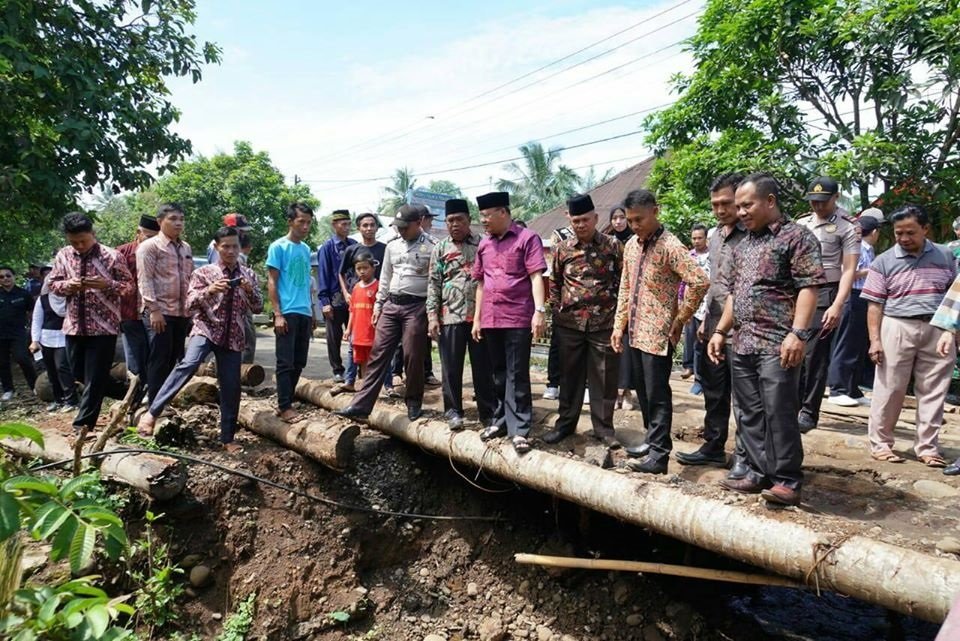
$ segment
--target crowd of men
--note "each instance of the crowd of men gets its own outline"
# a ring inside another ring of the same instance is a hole
[[[386,243],[378,242],[379,217],[338,210],[330,217],[333,236],[316,250],[317,276],[311,273],[313,209],[301,202],[287,207],[288,234],[272,242],[267,253],[267,289],[276,337],[277,415],[286,422],[300,421],[293,394],[308,357],[311,335],[322,316],[336,394],[354,394],[341,416],[365,419],[399,372],[404,376],[404,400],[409,420],[421,418],[425,385],[433,383],[431,339],[439,345],[445,416],[451,431],[465,428],[463,371],[468,353],[482,440],[506,436],[519,455],[532,449],[531,345],[552,327],[550,377],[545,398],[559,399],[559,419],[541,440],[556,444],[575,432],[584,403],[589,403],[593,436],[610,448],[621,448],[612,417],[635,394],[647,433],[642,443],[625,446],[630,470],[665,475],[672,449],[673,396],[670,385],[675,349],[684,341],[684,378],[694,377],[693,393],[702,395],[705,409],[702,446],[674,457],[681,465],[726,465],[730,418],[736,427],[730,470],[721,485],[732,491],[759,494],[771,505],[797,505],[802,497],[803,434],[817,427],[827,386],[828,402],[841,406],[870,405],[870,454],[876,461],[904,462],[894,450],[893,430],[911,381],[917,399],[916,460],[960,475],[960,461],[947,465],[937,444],[960,328],[960,282],[952,249],[931,242],[928,214],[917,206],[902,207],[888,217],[872,208],[853,218],[838,206],[839,185],[820,176],[807,188],[810,213],[794,221],[781,212],[780,185],[768,174],[724,174],[712,183],[709,195],[716,226],[694,225],[689,248],[661,224],[656,196],[645,189],[631,191],[603,224],[589,195],[576,194],[566,202],[569,226],[557,231],[547,254],[538,236],[512,217],[508,193],[495,191],[476,198],[485,235],[474,233],[467,200],[446,201],[444,239],[431,235],[432,212],[419,205],[402,205],[391,222],[397,235]],[[128,370],[142,379],[147,408],[137,426],[148,435],[167,404],[211,354],[216,357],[221,399],[221,439],[231,451],[239,406],[241,361],[252,356],[252,314],[264,308],[260,284],[244,258],[251,229],[239,214],[229,214],[208,248],[210,264],[195,270],[191,247],[181,238],[186,216],[173,202],[142,218],[134,241],[115,250],[98,244],[91,219],[77,212],[63,218],[67,243],[39,285],[29,350],[42,353],[62,405],[74,408],[77,430],[96,425],[118,334],[122,335]],[[31,292],[13,286],[13,270],[0,268],[0,380],[7,400],[12,392],[10,360],[17,362],[32,385],[33,366],[18,332],[32,304]],[[874,251],[881,225],[892,223],[895,245],[877,257]],[[355,223],[361,241],[348,236]]]

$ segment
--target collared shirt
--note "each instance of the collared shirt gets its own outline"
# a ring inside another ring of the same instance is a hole
[[[258,313],[263,310],[263,298],[255,273],[250,269],[239,264],[231,270],[220,262],[201,267],[192,273],[187,299],[187,308],[192,312],[193,326],[190,336],[199,335],[205,337],[215,344],[232,351],[243,351],[245,344],[245,320],[247,311]],[[241,277],[251,283],[253,291],[249,296],[241,285],[228,288],[226,292],[213,294],[208,293],[208,287],[220,279]]]
[[[734,250],[747,234],[747,230],[739,220],[728,232],[725,226],[718,226],[709,234],[708,247],[710,259],[710,271],[711,283],[704,300],[706,308],[704,334],[709,337],[715,329],[720,320],[730,287],[725,281],[724,276],[729,270],[729,264],[732,259]]]
[[[951,252],[946,248],[926,240],[922,251],[919,256],[908,254],[899,245],[895,245],[877,257],[870,267],[861,295],[863,299],[883,305],[884,316],[904,318],[931,315],[935,313],[956,275],[956,265]]]
[[[689,254],[689,250],[671,233],[663,228],[644,243],[635,235],[625,245],[623,266],[614,325],[616,329],[626,330],[630,346],[654,355],[666,355],[670,349],[669,332],[675,318],[684,324],[692,317],[709,287],[709,278]],[[681,282],[686,283],[686,293],[682,305],[678,305],[678,290]]]
[[[473,269],[473,278],[483,283],[482,307],[479,311],[481,328],[488,329],[526,328],[530,326],[534,311],[530,274],[541,273],[546,269],[542,241],[537,234],[513,222],[501,237],[488,235],[480,241]]]
[[[349,246],[345,251],[339,267],[339,273],[343,278],[346,283],[348,292],[352,292],[354,287],[360,280],[356,272],[354,264],[354,260],[357,254],[365,251],[372,254],[377,263],[374,267],[374,277],[377,281],[381,278],[382,265],[384,261],[386,244],[382,242],[376,241],[372,246],[368,246],[361,243],[357,243]]]
[[[821,258],[827,284],[840,282],[843,263],[843,257],[849,255],[859,255],[861,248],[860,243],[861,239],[859,225],[838,210],[824,220],[812,213],[797,220],[797,224],[805,227],[810,230],[821,244]]]
[[[623,251],[621,243],[616,238],[597,232],[590,241],[581,241],[575,236],[565,240],[555,247],[553,263],[553,277],[550,283],[550,300],[554,315],[553,322],[555,326],[585,331],[610,330],[613,326],[623,261]]]
[[[179,239],[172,240],[162,233],[142,242],[136,252],[138,279],[142,310],[150,313],[157,311],[166,316],[181,317],[189,317],[186,302],[190,279],[193,269],[192,251],[189,244]]]
[[[448,325],[473,322],[475,310],[475,296],[477,283],[471,275],[480,240],[477,235],[471,233],[459,244],[449,237],[439,241],[432,252],[429,271],[427,299],[428,321]]]
[[[811,231],[787,219],[782,219],[757,232],[749,231],[733,252],[733,260],[729,261],[724,279],[732,288],[734,320],[734,350],[739,354],[776,354],[792,327],[798,292],[803,288],[819,286],[826,283],[820,252],[820,244]]]
[[[875,248],[866,241],[861,240],[861,250],[857,266],[857,272],[867,270],[875,259]],[[853,289],[862,290],[866,280],[866,276],[853,281]]]
[[[0,338],[6,339],[24,336],[28,315],[34,303],[33,298],[28,290],[14,285],[9,291],[0,288]]]
[[[429,235],[422,233],[415,240],[408,241],[400,237],[390,241],[386,246],[375,310],[379,311],[390,295],[409,295],[426,299],[430,257],[435,244]]]
[[[141,303],[137,278],[137,268],[136,253],[140,244],[137,240],[120,246],[116,248],[116,252],[121,258],[131,274],[135,286],[121,298],[121,321],[140,320],[140,315]]]
[[[93,336],[118,335],[120,326],[120,298],[135,286],[132,277],[123,261],[114,249],[96,244],[82,256],[70,246],[60,249],[54,261],[53,268],[48,277],[48,285],[51,293],[66,297],[67,303],[63,332],[68,336]],[[99,277],[106,280],[108,286],[103,289],[84,288],[73,294],[67,294],[67,280],[86,277]]]
[[[349,238],[341,239],[337,236],[333,236],[323,243],[317,251],[318,269],[318,298],[321,306],[345,307],[349,304],[344,298],[338,277],[345,252],[348,247],[358,244],[356,240]]]

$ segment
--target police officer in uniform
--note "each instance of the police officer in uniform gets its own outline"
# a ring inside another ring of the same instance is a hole
[[[813,338],[807,343],[800,384],[801,409],[798,418],[801,432],[806,433],[816,427],[826,385],[830,358],[832,351],[833,331],[839,324],[845,303],[851,292],[860,251],[860,228],[837,203],[839,192],[839,184],[830,177],[818,177],[809,186],[807,198],[813,211],[796,222],[812,231],[820,243],[826,283],[819,288],[816,312],[812,322]]]
[[[335,413],[346,417],[363,418],[370,414],[383,384],[384,374],[398,345],[403,344],[406,391],[405,396],[408,418],[413,421],[422,415],[422,402],[424,387],[424,358],[428,345],[426,303],[430,257],[435,244],[432,238],[422,232],[421,223],[425,207],[418,205],[402,205],[393,222],[400,235],[388,243],[385,252],[378,292],[373,314],[373,322],[376,328],[375,339],[361,388],[354,397],[350,406]]]

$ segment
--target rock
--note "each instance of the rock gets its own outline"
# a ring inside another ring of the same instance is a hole
[[[425,568],[421,568],[419,571],[419,575],[422,577],[426,577],[430,576],[430,573],[429,569]]]
[[[468,597],[475,597],[479,594],[479,589],[477,583],[473,582],[467,583],[467,589],[466,589]]]
[[[624,605],[628,599],[630,590],[630,586],[625,582],[621,581],[617,581],[613,587],[613,600],[616,605]]]
[[[956,554],[960,554],[960,540],[953,537],[945,537],[936,543],[936,549],[945,553]]]
[[[657,626],[653,624],[649,624],[643,628],[643,637],[644,641],[665,641]]]
[[[213,576],[210,568],[205,565],[197,565],[191,569],[189,579],[191,586],[198,588],[202,588],[210,585],[213,581]]]
[[[447,641],[445,637],[439,635],[433,634],[431,634],[425,637],[424,637],[423,641]]]
[[[635,613],[626,616],[626,624],[630,626],[637,626],[641,624],[643,620],[642,615]]]
[[[553,635],[553,631],[549,627],[542,625],[538,625],[536,629],[537,641],[551,641]]]
[[[942,482],[923,479],[916,481],[913,485],[913,489],[915,493],[924,498],[933,499],[946,498],[960,496],[960,490],[952,486]]]
[[[218,621],[222,619],[222,614],[220,613],[212,613],[211,616],[212,619]]]
[[[184,556],[179,565],[182,569],[188,570],[200,564],[203,560],[203,555],[199,554],[191,554]]]
[[[575,637],[571,635],[566,634],[561,637],[560,641],[578,641]]]
[[[193,588],[189,586],[185,588],[184,592],[188,597],[193,598],[197,598],[198,594]]]
[[[499,617],[485,617],[480,623],[478,627],[478,633],[480,641],[504,641],[507,635],[507,631],[502,621]]]

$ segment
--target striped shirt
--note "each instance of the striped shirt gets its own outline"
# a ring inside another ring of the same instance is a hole
[[[956,267],[952,254],[945,248],[926,240],[922,253],[918,257],[907,253],[897,244],[876,258],[871,265],[861,295],[863,299],[884,305],[884,316],[910,318],[934,314],[956,275]]]
[[[172,240],[161,233],[142,242],[136,251],[137,275],[143,310],[150,313],[157,311],[166,316],[181,317],[191,316],[185,305],[193,267],[192,252],[189,244],[180,240]]]
[[[960,275],[953,282],[934,315],[930,325],[955,333],[960,329]]]

